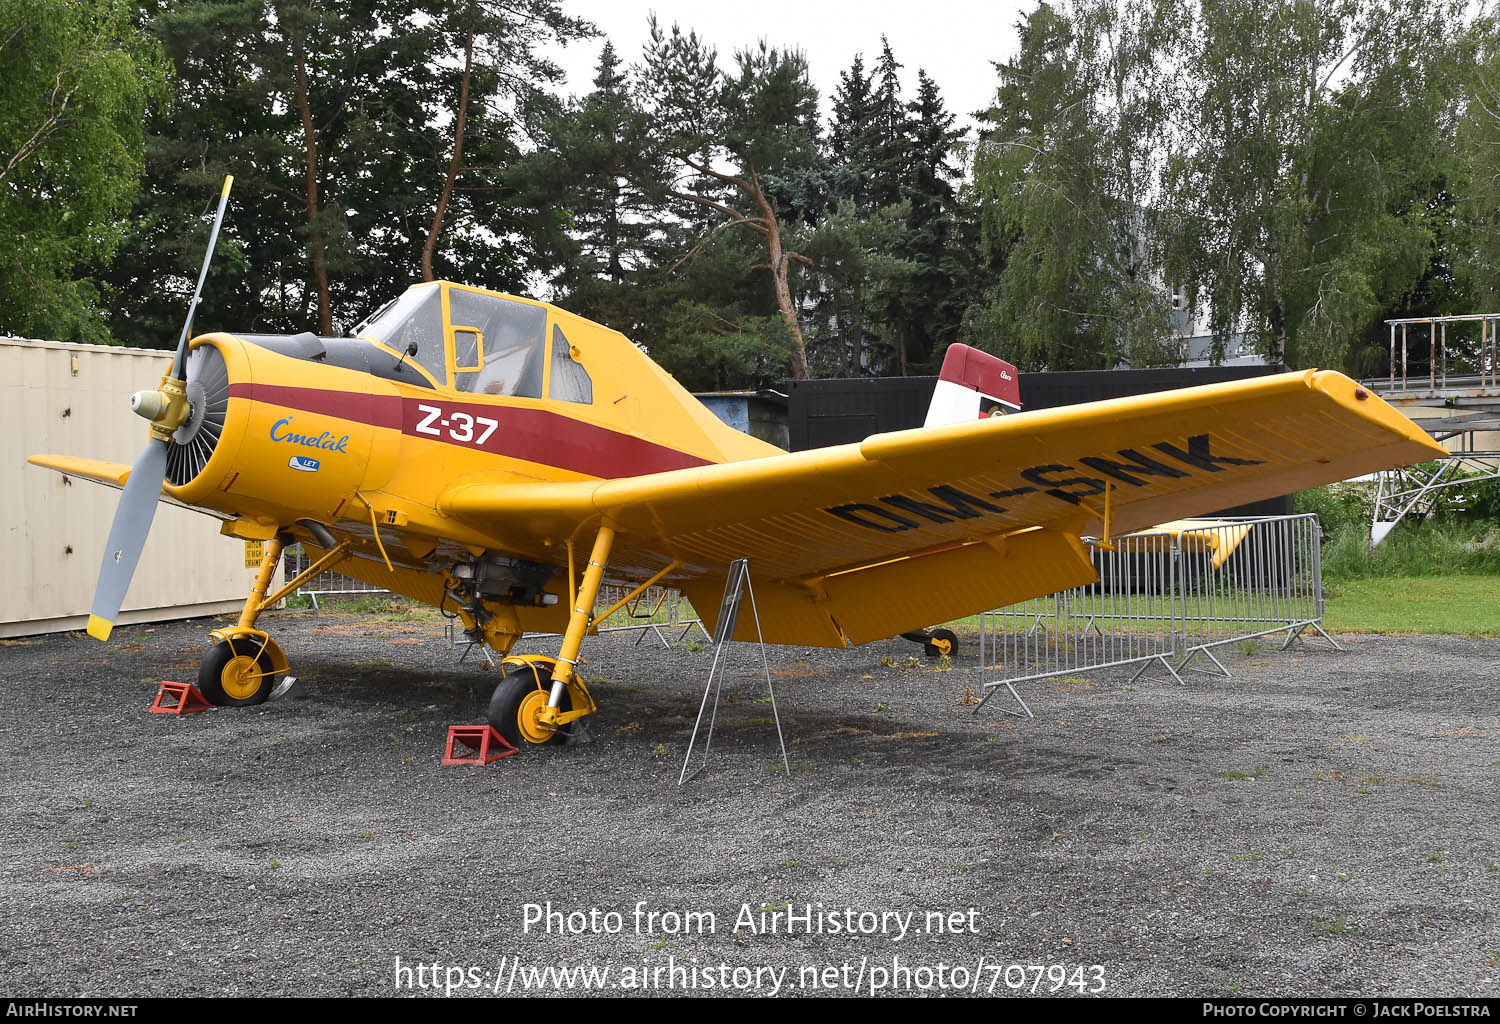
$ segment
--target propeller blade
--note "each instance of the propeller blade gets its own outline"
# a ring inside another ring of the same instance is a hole
[[[233,175],[226,175],[221,194],[221,198],[211,232],[203,263],[176,353],[173,366],[173,376],[180,381],[185,380],[187,348],[194,314],[199,301],[226,209],[228,196],[233,180]]]
[[[108,539],[89,619],[88,634],[102,641],[108,639],[119,613],[148,535],[160,497],[165,473],[168,447],[166,442],[150,440],[133,468],[122,493]]]

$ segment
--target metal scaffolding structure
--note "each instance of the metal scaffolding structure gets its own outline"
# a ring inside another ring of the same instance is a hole
[[[1442,491],[1450,488],[1472,486],[1480,481],[1500,478],[1500,452],[1457,452],[1447,458],[1426,463],[1383,471],[1377,474],[1373,519],[1370,531],[1370,548],[1375,548],[1407,515],[1424,516],[1433,509]]]
[[[1419,346],[1426,341],[1427,390],[1434,391],[1450,389],[1492,389],[1500,385],[1497,375],[1500,365],[1497,355],[1497,329],[1500,325],[1500,313],[1475,314],[1394,319],[1385,321],[1390,331],[1390,362],[1386,387],[1404,392],[1413,390],[1413,379],[1410,372],[1413,360],[1413,340]],[[1463,348],[1458,352],[1449,348],[1449,326],[1477,324],[1479,331],[1478,345],[1472,348],[1473,339],[1456,337],[1455,342]],[[1412,329],[1426,326],[1426,339]],[[1422,353],[1418,348],[1415,361],[1420,367]],[[1450,361],[1459,372],[1449,376]],[[1416,387],[1420,389],[1421,379],[1415,378]]]
[[[1376,474],[1374,510],[1370,530],[1370,548],[1379,545],[1402,520],[1429,513],[1446,489],[1471,487],[1479,481],[1500,478],[1500,452],[1481,450],[1475,439],[1480,432],[1500,431],[1500,313],[1426,317],[1386,320],[1390,333],[1389,377],[1364,382],[1367,386],[1396,407],[1414,408],[1442,406],[1451,412],[1443,417],[1416,420],[1437,442],[1456,442],[1458,448],[1447,458]]]

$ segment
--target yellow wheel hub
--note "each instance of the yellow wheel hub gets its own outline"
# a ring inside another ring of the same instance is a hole
[[[521,701],[517,713],[517,724],[522,737],[529,743],[540,744],[548,742],[555,734],[552,728],[541,723],[538,717],[542,709],[547,706],[549,694],[546,690],[535,689],[528,692]]]
[[[952,643],[948,640],[944,638],[940,638],[932,641],[934,647],[942,654],[951,655],[952,651]]]
[[[235,700],[244,700],[254,695],[261,686],[263,675],[255,658],[248,655],[237,655],[225,665],[221,672],[220,684],[225,694]]]

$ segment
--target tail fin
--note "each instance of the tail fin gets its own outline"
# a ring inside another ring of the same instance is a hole
[[[960,423],[1021,410],[1018,372],[1012,364],[963,344],[953,344],[948,347],[924,425],[928,427]]]

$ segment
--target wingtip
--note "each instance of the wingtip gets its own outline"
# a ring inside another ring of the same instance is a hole
[[[90,614],[87,632],[90,636],[102,642],[109,640],[114,623],[94,614]]]

